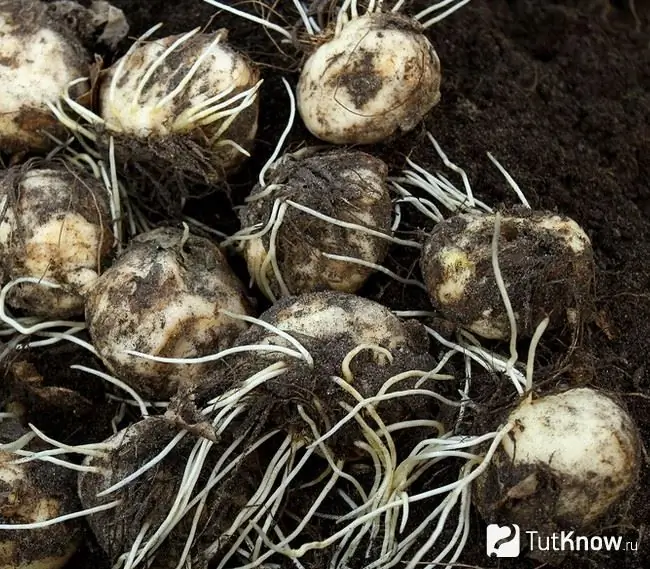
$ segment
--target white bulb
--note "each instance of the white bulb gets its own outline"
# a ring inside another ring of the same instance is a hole
[[[54,103],[70,82],[87,74],[89,56],[79,40],[61,22],[57,22],[44,3],[34,0],[14,0],[1,2],[0,14],[0,83],[3,89],[0,98],[0,148],[5,152],[48,149],[54,143],[43,134],[42,130],[57,131],[57,122],[46,103]],[[82,86],[78,86],[73,96],[82,92]]]
[[[234,275],[218,247],[206,239],[190,235],[186,240],[181,230],[162,228],[135,237],[111,268],[100,277],[90,292],[86,309],[86,319],[93,342],[100,356],[109,369],[145,397],[160,400],[170,398],[179,386],[188,386],[205,374],[209,364],[180,364],[159,363],[126,353],[131,350],[151,355],[175,358],[188,358],[208,355],[229,347],[247,324],[223,314],[221,310],[248,315],[249,309],[241,284]]]
[[[76,473],[61,466],[41,460],[15,464],[19,456],[9,451],[0,451],[0,484],[2,488],[0,499],[1,520],[3,524],[35,524],[78,511],[80,507],[75,490]],[[0,530],[0,567],[4,569],[62,569],[76,551],[81,543],[83,531],[78,519],[37,529]],[[27,434],[23,427],[11,422],[4,421],[0,426],[0,441],[7,443]],[[35,452],[43,450],[43,445],[31,443],[24,449]],[[63,460],[69,460],[69,457],[58,455]]]
[[[0,208],[6,208],[0,224],[0,261],[4,282],[23,277],[42,279],[58,284],[61,288],[47,288],[34,283],[25,283],[15,286],[8,295],[8,302],[11,306],[27,310],[31,314],[54,318],[68,317],[83,314],[86,294],[107,262],[114,244],[106,189],[97,179],[50,161],[28,168],[17,167],[6,171],[0,182]]]
[[[487,470],[477,481],[475,496],[479,508],[487,520],[517,523],[525,529],[547,534],[562,529],[585,530],[603,518],[615,503],[625,498],[637,480],[640,464],[640,444],[638,432],[631,417],[609,396],[590,388],[574,388],[558,394],[523,400],[507,419],[515,426],[503,440]]]
[[[317,48],[304,65],[297,88],[297,101],[300,114],[310,132],[320,139],[337,144],[367,144],[379,142],[398,132],[407,132],[413,129],[440,99],[441,70],[438,56],[418,23],[401,15],[389,13],[370,13],[353,19],[345,25],[339,35]]]
[[[111,67],[103,79],[100,94],[100,115],[104,122],[102,130],[116,138],[120,152],[130,159],[147,161],[174,169],[205,170],[203,174],[212,179],[221,179],[244,160],[256,134],[258,109],[257,88],[260,73],[245,56],[237,52],[226,43],[226,29],[212,34],[190,33],[140,43]]]

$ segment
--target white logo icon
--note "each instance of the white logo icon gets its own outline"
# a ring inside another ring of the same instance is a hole
[[[503,526],[496,524],[491,524],[487,526],[486,534],[487,540],[487,546],[486,551],[488,556],[500,558],[510,558],[519,556],[520,552],[520,527],[516,524],[507,524]]]

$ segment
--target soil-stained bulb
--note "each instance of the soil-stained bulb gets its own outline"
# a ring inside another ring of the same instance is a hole
[[[24,277],[43,279],[60,287],[51,288],[30,282],[19,283],[10,290],[7,301],[12,307],[26,310],[31,314],[55,319],[83,314],[85,297],[89,289],[107,263],[114,244],[109,208],[109,194],[100,181],[80,171],[75,171],[68,165],[54,161],[50,162],[33,162],[6,170],[0,177],[0,211],[4,212],[0,220],[0,265],[4,282]]]
[[[165,399],[173,395],[179,385],[188,385],[206,372],[209,364],[183,365],[156,362],[126,353],[131,350],[151,355],[175,358],[188,358],[207,355],[229,347],[246,324],[225,314],[221,310],[247,315],[250,309],[241,284],[232,272],[219,248],[208,240],[171,228],[161,228],[135,237],[120,257],[98,280],[90,292],[86,308],[86,319],[93,342],[101,358],[111,371],[145,397]]]
[[[264,187],[256,186],[240,214],[243,230],[233,239],[239,242],[253,280],[267,297],[272,298],[327,289],[355,293],[373,271],[372,265],[381,264],[387,252],[391,221],[391,201],[386,181],[387,167],[382,161],[362,152],[344,150],[311,155],[286,155],[275,164]],[[256,227],[264,227],[267,231],[251,231]]]
[[[297,90],[298,109],[305,124],[312,134],[325,141],[337,144],[369,144],[382,141],[394,134],[411,131],[440,99],[441,68],[439,59],[433,47],[424,34],[424,28],[416,21],[400,14],[375,12],[366,14],[352,20],[343,27],[339,35],[322,44],[309,58],[303,68]]]
[[[567,217],[552,213],[521,210],[516,213],[504,214],[500,219],[500,236],[497,243],[498,261],[505,288],[512,306],[518,333],[524,336],[532,334],[536,326],[548,315],[551,327],[574,321],[589,303],[594,271],[593,252],[589,238],[576,222]],[[421,264],[425,284],[432,302],[445,318],[483,337],[493,339],[508,339],[511,333],[509,319],[498,285],[493,266],[495,215],[460,214],[438,223],[434,228],[422,251]]]
[[[0,150],[10,153],[31,150],[41,150],[52,146],[52,141],[43,134],[42,130],[54,130],[58,123],[46,105],[57,99],[68,83],[88,73],[89,56],[81,42],[69,28],[64,20],[58,17],[53,5],[49,6],[37,0],[1,0],[0,5],[0,82],[2,89],[0,100]]]

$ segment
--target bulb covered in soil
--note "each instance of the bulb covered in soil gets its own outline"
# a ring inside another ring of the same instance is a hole
[[[0,453],[0,519],[3,524],[31,524],[45,521],[78,511],[79,503],[75,489],[75,473],[58,465],[38,460],[17,464],[11,464],[21,457],[3,449]],[[79,546],[82,536],[81,526],[77,519],[37,529],[0,530],[0,566],[4,569],[59,569],[65,566]],[[0,424],[0,444],[10,443],[27,434],[26,430],[15,422],[5,421]],[[44,450],[31,443],[23,449],[33,451]]]
[[[485,519],[489,522],[520,524],[522,533],[530,529],[548,535],[562,529],[586,530],[602,519],[615,503],[630,493],[638,477],[641,451],[638,432],[631,417],[609,396],[590,388],[575,388],[564,392],[535,399],[527,396],[507,418],[515,426],[503,440],[487,470],[477,479],[474,496],[475,502]]]
[[[266,296],[273,300],[278,297],[329,289],[352,293],[360,288],[373,271],[371,267],[353,263],[357,259],[362,263],[381,264],[387,252],[389,241],[375,233],[390,236],[391,216],[391,201],[386,180],[388,170],[384,162],[365,153],[345,150],[316,154],[310,153],[285,156],[270,170],[266,186],[256,186],[240,213],[243,228],[268,227],[268,231],[248,237],[244,234],[241,245],[252,278]],[[351,258],[347,260],[336,258],[341,256]],[[317,218],[319,214],[331,219]]]
[[[328,291],[283,298],[262,314],[260,320],[270,325],[271,329],[255,324],[239,336],[235,346],[252,346],[250,352],[230,359],[220,372],[199,387],[202,394],[195,399],[218,397],[223,391],[244,385],[252,376],[271,365],[279,365],[281,376],[263,383],[248,398],[250,406],[257,411],[251,415],[258,427],[268,421],[268,428],[280,428],[294,434],[300,440],[313,440],[315,435],[297,410],[301,405],[323,432],[345,414],[343,401],[353,406],[358,402],[345,387],[350,385],[362,398],[376,396],[389,378],[410,370],[421,370],[395,384],[390,390],[408,389],[434,366],[428,352],[428,341],[425,330],[417,321],[401,321],[387,308],[376,302],[350,294]],[[374,405],[386,424],[411,418],[432,417],[432,401],[415,396],[390,399]],[[347,459],[358,457],[360,452],[353,442],[364,437],[353,420],[328,441],[328,446],[340,457]],[[267,348],[271,345],[295,350],[296,345],[277,333],[274,328],[288,334],[300,343],[307,354],[301,358]],[[267,346],[266,351],[254,350],[254,346]]]
[[[86,307],[86,319],[93,342],[101,358],[110,370],[144,396],[164,400],[174,394],[179,384],[189,384],[205,373],[209,364],[183,365],[156,362],[127,354],[128,349],[152,355],[176,358],[202,356],[228,348],[247,324],[223,314],[221,310],[247,315],[250,309],[242,285],[235,276],[218,247],[210,241],[173,228],[161,228],[137,236],[112,266],[97,281],[90,293]]]
[[[424,28],[414,20],[398,14],[376,12],[354,18],[344,26],[339,35],[321,45],[310,57],[304,65],[297,88],[298,109],[305,124],[312,134],[325,141],[337,144],[369,144],[379,142],[398,132],[407,132],[413,129],[439,100],[441,76],[440,62],[434,49],[424,34]]]
[[[249,59],[226,44],[227,30],[220,30],[211,34],[198,33],[198,29],[183,35],[170,36],[156,40],[136,43],[130,51],[110,68],[102,78],[100,93],[100,135],[115,137],[118,158],[123,161],[135,162],[158,171],[180,173],[194,179],[213,182],[221,180],[238,167],[247,156],[257,131],[259,72]]]
[[[179,517],[179,510],[188,504],[177,501],[179,493],[189,489],[183,474],[192,459],[197,470],[192,498],[205,488],[209,475],[234,439],[230,430],[224,432],[218,444],[203,441],[203,448],[208,451],[201,463],[191,451],[202,443],[194,436],[182,433],[172,422],[163,417],[148,417],[120,431],[105,441],[102,456],[87,458],[83,463],[97,471],[81,473],[78,479],[78,490],[83,508],[89,508],[121,500],[118,506],[90,516],[88,522],[99,544],[114,564],[121,556],[128,555],[136,541],[142,547],[149,547],[156,542],[157,548],[148,550],[146,566],[158,569],[173,569],[177,567],[187,542],[191,538],[188,558],[200,556],[202,547],[219,537],[219,531],[228,526],[260,483],[255,471],[256,453],[252,452],[227,476],[209,492],[201,513],[195,518],[197,510],[196,504],[183,516]],[[128,483],[107,494],[101,494],[122,481],[155,458],[169,445],[172,449],[147,470]],[[215,474],[221,474],[242,451],[238,450],[230,460],[227,456]],[[169,529],[169,536],[150,543],[163,524]],[[172,513],[175,506],[175,524],[169,524]],[[243,470],[247,476],[239,476]],[[192,523],[196,524],[192,533]]]
[[[53,142],[42,131],[57,132],[61,129],[46,103],[54,103],[70,82],[87,75],[91,59],[83,43],[101,31],[100,40],[114,45],[128,30],[121,12],[106,2],[95,2],[89,10],[74,2],[66,1],[47,3],[36,0],[1,0],[0,5],[0,83],[3,87],[0,99],[0,150],[10,153],[32,150],[43,150],[53,146]],[[78,84],[70,94],[74,98],[83,92],[84,85]]]
[[[57,284],[61,288],[52,288],[29,282],[18,284],[10,290],[7,300],[10,306],[26,310],[30,314],[56,319],[83,314],[86,294],[107,263],[114,244],[109,211],[108,192],[99,180],[60,162],[33,162],[6,170],[0,178],[0,265],[4,282],[23,277],[42,279]]]
[[[576,222],[565,216],[552,213],[520,210],[500,217],[500,235],[497,245],[499,267],[514,313],[518,335],[531,335],[542,320],[549,315],[551,327],[574,322],[589,304],[594,272],[593,252],[589,238]],[[438,223],[434,228],[422,251],[420,265],[432,303],[446,319],[486,338],[503,340],[510,338],[510,324],[493,269],[493,238],[496,215],[460,214]]]

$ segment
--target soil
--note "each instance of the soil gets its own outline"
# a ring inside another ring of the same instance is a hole
[[[476,195],[491,205],[513,206],[518,199],[485,155],[491,151],[513,176],[534,208],[556,211],[574,218],[592,238],[596,262],[595,309],[588,316],[573,350],[569,331],[544,336],[538,351],[538,386],[544,391],[571,383],[586,383],[615,393],[630,411],[647,446],[650,441],[650,271],[650,69],[650,3],[646,0],[492,0],[488,2],[476,0],[427,32],[440,57],[443,73],[441,101],[414,132],[363,150],[385,159],[394,173],[404,166],[407,155],[431,172],[444,167],[425,135],[429,129],[453,161],[466,169]],[[285,126],[289,110],[282,75],[295,86],[300,54],[260,27],[216,10],[200,0],[113,0],[126,14],[135,37],[162,20],[165,34],[185,32],[197,26],[230,28],[230,41],[262,66],[263,84],[258,138],[252,158],[217,195],[188,204],[189,213],[228,234],[239,228],[232,206],[242,203]],[[621,507],[609,527],[595,528],[594,534],[614,533],[639,544],[635,551],[574,553],[561,562],[562,569],[641,569],[650,566],[650,468],[645,460],[636,494]],[[472,531],[460,567],[540,568],[540,563],[526,558],[496,560],[485,557],[485,528],[477,513],[472,514]],[[428,300],[420,293],[381,276],[372,278],[360,293],[400,309],[428,308]],[[387,266],[403,275],[419,276],[416,257],[396,247],[391,251]],[[71,567],[105,566],[97,546],[90,543],[74,560]],[[315,142],[300,124],[295,125],[286,148],[292,150]],[[297,21],[291,0],[277,0],[278,20]],[[412,0],[402,11],[413,14],[428,4],[425,0]],[[422,221],[413,216],[405,220],[417,231]],[[236,3],[241,10],[255,10],[255,2]],[[235,261],[236,270],[245,270],[241,262]],[[259,297],[259,310],[268,305]]]

